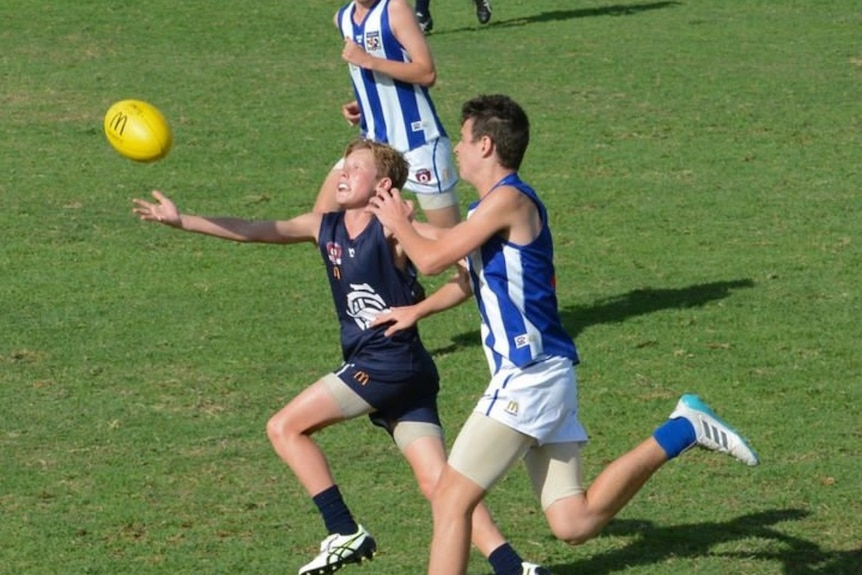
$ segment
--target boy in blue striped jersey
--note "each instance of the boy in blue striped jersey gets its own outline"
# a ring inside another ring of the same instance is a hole
[[[460,208],[455,190],[458,180],[452,157],[451,142],[435,109],[430,92],[437,79],[436,67],[428,44],[411,6],[404,0],[353,0],[339,9],[333,19],[343,39],[342,59],[347,63],[355,99],[342,106],[342,115],[350,125],[359,127],[361,137],[390,145],[405,155],[411,168],[404,189],[413,193],[428,222],[440,227],[449,227],[460,221]],[[320,213],[336,209],[335,192],[341,160],[334,167],[319,190],[314,209]]]
[[[529,142],[529,122],[525,111],[509,97],[494,94],[469,100],[462,108],[461,138],[455,148],[460,176],[476,188],[480,199],[469,206],[468,219],[432,238],[417,232],[410,223],[410,208],[395,190],[385,190],[371,201],[371,210],[393,234],[422,274],[438,274],[463,260],[470,282],[451,281],[420,303],[390,310],[376,319],[377,324],[389,324],[388,335],[409,327],[421,318],[459,304],[473,294],[479,307],[483,348],[491,373],[490,383],[456,439],[432,499],[434,526],[429,575],[456,575],[465,573],[471,531],[470,512],[518,459],[523,459],[553,535],[575,546],[596,535],[664,463],[696,445],[732,456],[749,465],[758,465],[757,455],[740,435],[695,395],[683,394],[669,419],[648,438],[607,466],[587,489],[582,479],[581,450],[588,437],[579,420],[576,376],[577,348],[561,323],[556,296],[552,241],[546,209],[534,190],[519,178],[518,171]]]

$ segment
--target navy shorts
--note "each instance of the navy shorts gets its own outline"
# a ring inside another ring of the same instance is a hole
[[[345,363],[333,373],[365,401],[376,410],[369,416],[373,423],[390,430],[390,422],[407,421],[429,423],[441,425],[437,407],[437,397],[439,390],[439,376],[433,361],[429,358],[420,361],[416,369],[404,370],[372,368],[360,363]]]

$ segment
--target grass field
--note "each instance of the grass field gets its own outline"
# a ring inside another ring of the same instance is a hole
[[[654,430],[684,391],[697,391],[752,440],[764,463],[754,470],[709,453],[692,452],[665,467],[598,538],[576,549],[552,540],[521,468],[509,475],[488,499],[501,526],[522,554],[561,575],[650,574],[764,575],[855,574],[862,572],[862,308],[859,285],[862,274],[862,12],[850,0],[648,1],[497,0],[491,26],[479,28],[467,0],[435,0],[432,45],[440,74],[434,100],[454,136],[460,103],[478,93],[505,92],[519,100],[531,115],[534,137],[521,174],[539,190],[552,212],[562,313],[583,354],[579,372],[583,419],[593,439],[585,453],[588,477]],[[291,574],[314,554],[325,531],[310,500],[270,448],[263,429],[270,414],[339,360],[338,336],[325,281],[312,248],[237,245],[144,224],[131,217],[131,199],[161,188],[189,212],[283,218],[309,209],[324,174],[353,134],[338,112],[351,93],[331,17],[338,2],[0,0],[0,575]],[[383,434],[361,419],[319,434],[353,512],[377,537],[381,552],[361,573],[391,575],[424,573],[431,516],[399,455]],[[443,417],[452,438],[488,378],[471,305],[428,319],[422,333],[441,367]],[[175,148],[164,161],[145,166],[119,158],[102,135],[102,116],[113,101],[132,96],[162,109],[174,128]],[[474,553],[470,573],[491,573],[485,559]],[[475,192],[462,184],[464,205]]]

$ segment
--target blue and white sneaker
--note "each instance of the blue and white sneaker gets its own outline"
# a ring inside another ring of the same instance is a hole
[[[526,562],[522,562],[522,575],[551,575],[550,571],[543,567],[542,566]]]
[[[756,453],[746,440],[731,426],[716,415],[711,408],[696,395],[692,394],[684,394],[680,399],[675,409],[670,416],[669,419],[685,418],[693,425],[696,435],[696,444],[707,449],[730,455],[750,466],[755,466],[759,464],[759,459]]]
[[[371,560],[376,552],[376,542],[360,524],[356,533],[348,535],[332,534],[323,540],[320,546],[320,553],[310,562],[298,570],[299,575],[324,575],[332,573],[349,563],[360,563],[366,559]]]

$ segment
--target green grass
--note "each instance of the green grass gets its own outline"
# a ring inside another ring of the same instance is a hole
[[[707,453],[692,452],[662,470],[598,539],[574,549],[552,539],[521,469],[509,475],[488,499],[499,523],[522,554],[561,575],[650,574],[852,574],[861,565],[862,388],[860,274],[862,267],[862,104],[859,6],[846,0],[619,2],[553,0],[497,1],[492,25],[479,29],[467,0],[435,0],[432,45],[439,70],[435,102],[454,136],[461,101],[482,92],[508,92],[528,108],[534,137],[523,171],[549,204],[556,239],[561,308],[584,358],[579,372],[583,417],[593,440],[585,453],[588,478],[652,431],[682,392],[696,390],[749,436],[764,460],[755,470]],[[337,110],[351,96],[329,2],[131,2],[6,0],[0,3],[0,352],[0,574],[292,573],[314,553],[324,530],[311,502],[270,448],[263,429],[270,414],[339,360],[339,348],[327,288],[312,248],[235,245],[143,224],[132,218],[130,200],[159,187],[191,212],[282,218],[308,210],[325,172],[352,135]],[[363,573],[423,573],[431,516],[394,447],[366,421],[354,421],[318,435],[355,515],[376,534],[382,551]],[[427,320],[422,334],[436,355],[443,380],[441,407],[451,440],[488,378],[471,305]],[[100,128],[109,104],[129,96],[154,102],[172,122],[176,148],[154,165],[133,164],[112,152]],[[474,553],[469,572],[489,574],[486,562]],[[474,193],[462,185],[464,204]]]

